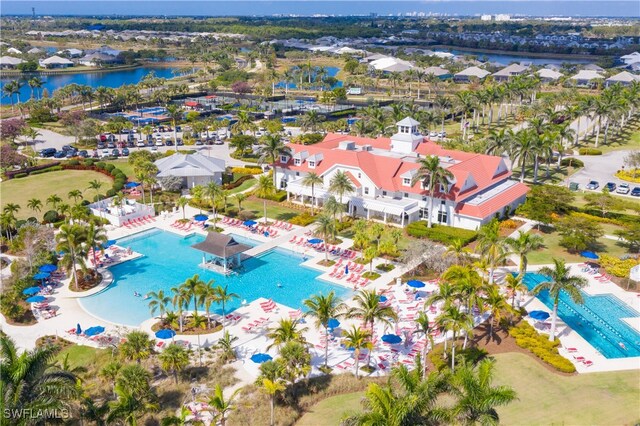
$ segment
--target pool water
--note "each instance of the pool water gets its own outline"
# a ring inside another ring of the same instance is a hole
[[[582,305],[574,303],[566,293],[562,292],[559,299],[558,316],[568,325],[602,354],[607,358],[623,358],[640,356],[640,334],[621,319],[635,318],[637,322],[640,316],[639,312],[629,306],[612,294],[591,296],[582,291],[584,301]],[[523,281],[531,291],[539,283],[549,280],[544,275],[533,273],[526,273]],[[543,291],[537,296],[551,311],[553,308],[553,300],[549,295],[548,291]]]
[[[118,241],[118,245],[131,248],[135,252],[141,253],[145,256],[109,268],[115,280],[105,291],[79,300],[81,305],[95,316],[114,323],[136,326],[151,317],[147,300],[134,296],[134,292],[145,294],[151,291],[163,290],[171,298],[171,289],[197,273],[203,281],[214,280],[216,285],[228,285],[230,291],[241,296],[225,306],[226,313],[239,307],[244,299],[249,303],[260,297],[271,298],[277,302],[297,309],[302,307],[302,301],[315,294],[327,294],[332,290],[343,299],[351,295],[351,290],[317,279],[320,272],[299,265],[304,260],[297,254],[277,248],[260,255],[243,261],[244,270],[237,275],[226,276],[198,267],[202,260],[202,253],[190,247],[204,240],[204,236],[196,235],[185,237],[159,230],[154,230]],[[238,242],[254,246],[257,242],[242,237],[234,236]],[[221,313],[220,305],[211,306],[211,312]]]

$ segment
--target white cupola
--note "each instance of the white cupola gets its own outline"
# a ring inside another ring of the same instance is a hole
[[[397,133],[391,137],[391,150],[395,152],[409,154],[415,151],[418,145],[423,141],[424,137],[419,133],[418,128],[419,122],[418,122],[410,117],[407,117],[396,123],[397,129]]]

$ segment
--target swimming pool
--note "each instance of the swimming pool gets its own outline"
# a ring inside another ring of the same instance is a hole
[[[229,284],[229,291],[239,294],[240,298],[226,305],[227,312],[240,307],[243,300],[250,302],[260,297],[272,298],[276,302],[295,308],[302,307],[302,301],[312,295],[320,293],[326,294],[332,290],[343,299],[351,295],[351,290],[317,279],[321,272],[301,266],[302,259],[299,255],[277,248],[257,257],[249,258],[243,262],[244,270],[238,275],[226,276],[197,267],[202,259],[202,253],[190,247],[194,244],[203,241],[205,236],[197,235],[186,237],[155,229],[129,238],[118,240],[118,245],[131,248],[135,252],[142,253],[144,257],[117,265],[110,268],[115,281],[104,291],[95,295],[80,299],[80,303],[87,311],[100,318],[115,323],[136,326],[151,317],[148,307],[148,301],[134,296],[134,292],[145,294],[151,291],[164,290],[167,295],[171,296],[171,288],[179,285],[195,274],[199,274],[201,279],[205,281],[212,279],[219,285]],[[238,242],[256,246],[255,241],[237,236]],[[211,311],[220,313],[219,306],[214,305]]]
[[[640,356],[640,334],[621,319],[628,318],[640,318],[640,313],[630,307],[612,294],[591,296],[582,291],[584,301],[582,305],[574,303],[566,293],[562,292],[560,296],[558,308],[558,316],[568,325],[607,358],[623,358]],[[540,283],[549,279],[543,275],[536,273],[526,273],[523,281],[530,290]],[[549,309],[553,309],[553,301],[546,290],[537,296]],[[621,347],[621,342],[626,349]]]

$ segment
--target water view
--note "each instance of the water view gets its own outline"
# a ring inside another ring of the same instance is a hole
[[[564,63],[579,64],[591,63],[596,61],[596,59],[563,58],[551,57],[532,57],[524,55],[518,55],[498,53],[490,53],[480,52],[462,49],[434,49],[435,51],[451,53],[455,55],[470,55],[475,56],[480,60],[485,60],[505,65],[507,65],[513,62],[526,62],[538,66],[548,64],[555,64],[560,65]]]

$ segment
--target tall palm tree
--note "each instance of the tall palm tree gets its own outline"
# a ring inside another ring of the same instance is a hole
[[[59,232],[56,236],[56,251],[63,251],[64,254],[60,262],[63,267],[72,272],[73,280],[77,291],[78,289],[78,279],[76,266],[79,266],[83,271],[87,268],[84,260],[86,255],[86,251],[84,245],[86,241],[86,229],[79,225],[68,225],[66,224],[61,226]]]
[[[423,188],[427,190],[429,194],[428,228],[432,226],[433,206],[436,195],[436,187],[441,186],[448,189],[449,180],[453,179],[453,174],[441,166],[439,158],[436,156],[428,156],[421,160],[420,161],[420,167],[414,176],[411,183],[412,186],[421,181]]]
[[[489,267],[489,282],[491,285],[494,281],[494,272],[496,267],[503,262],[507,254],[507,245],[504,238],[500,237],[500,225],[497,219],[494,218],[492,221],[482,226],[478,232],[478,240],[477,251],[484,258],[485,258]]]
[[[276,191],[275,186],[272,180],[266,175],[260,175],[258,179],[257,185],[255,191],[256,196],[263,199],[264,219],[264,223],[267,224],[267,198],[273,195]]]
[[[322,214],[317,217],[316,221],[318,224],[316,231],[322,234],[325,241],[325,245],[324,249],[325,255],[325,261],[328,261],[328,245],[329,237],[335,233],[335,220],[326,214]]]
[[[537,235],[519,231],[517,238],[507,237],[505,242],[512,252],[518,255],[520,260],[519,269],[519,275],[523,275],[526,271],[528,260],[527,255],[531,252],[540,249],[543,245],[543,238]]]
[[[455,360],[456,338],[459,332],[462,331],[469,332],[473,327],[473,318],[469,313],[461,311],[459,307],[452,305],[450,305],[443,310],[441,314],[437,317],[436,322],[441,328],[452,333],[451,362],[451,366],[452,372],[455,368]]]
[[[170,297],[163,292],[165,291],[161,289],[156,292],[154,291],[150,292],[147,294],[149,301],[148,305],[150,310],[151,315],[155,315],[156,312],[159,312],[161,321],[164,321],[164,316],[167,311],[167,307],[171,301]]]
[[[323,178],[314,172],[311,172],[305,176],[302,180],[302,185],[311,187],[312,200],[311,201],[311,214],[314,215],[314,209],[316,205],[315,192],[315,186],[323,184]]]
[[[428,315],[424,311],[420,311],[417,318],[415,320],[415,329],[413,333],[424,337],[429,342],[423,346],[422,354],[423,370],[423,375],[425,375],[427,370],[426,358],[429,347],[433,348],[434,344],[433,333],[435,332],[435,328],[430,322]]]
[[[27,205],[28,208],[35,212],[40,212],[42,207],[42,203],[40,199],[34,198],[28,200]]]
[[[79,203],[78,202],[78,199],[82,199],[83,198],[82,191],[76,189],[68,192],[68,198],[73,199],[75,204]]]
[[[570,275],[570,267],[567,267],[564,260],[553,258],[554,265],[553,268],[549,267],[544,267],[539,270],[539,273],[549,278],[549,280],[540,283],[532,289],[532,293],[536,295],[543,291],[547,290],[553,302],[552,322],[549,338],[550,342],[555,340],[555,332],[557,320],[557,311],[561,293],[565,292],[576,304],[583,304],[583,297],[580,289],[584,287],[588,284],[588,280],[582,277]]]
[[[167,372],[172,372],[176,385],[178,384],[178,375],[183,369],[189,365],[189,353],[187,349],[180,345],[172,343],[163,350],[158,357],[161,364],[162,369]]]
[[[196,274],[189,278],[183,283],[181,285],[189,295],[194,304],[194,316],[198,316],[197,307],[200,293],[205,283],[200,278],[198,274]]]
[[[505,281],[504,286],[507,292],[511,299],[511,307],[515,307],[515,298],[518,292],[527,291],[527,286],[523,284],[522,279],[522,275],[515,275],[510,273],[505,276]]]
[[[108,240],[108,238],[105,230],[103,227],[97,226],[93,223],[91,223],[85,228],[86,232],[85,243],[88,247],[92,249],[93,257],[93,263],[95,268],[97,268],[98,264],[96,256],[96,252],[100,247],[101,251],[103,246]]]
[[[189,203],[189,199],[183,196],[176,201],[176,205],[180,208],[182,209],[183,215],[183,219],[185,219],[186,218],[185,213],[185,208],[188,204]]]
[[[107,417],[108,424],[114,424],[118,419],[130,426],[137,426],[137,419],[151,411],[155,411],[160,407],[157,403],[142,399],[134,395],[132,391],[121,385],[116,385],[116,390],[117,400],[109,403],[110,411]]]
[[[347,174],[343,170],[338,170],[333,176],[330,180],[329,189],[330,192],[336,194],[338,197],[340,205],[344,205],[343,200],[344,195],[345,195],[355,192],[355,187],[353,183]]]
[[[223,191],[221,186],[215,182],[211,180],[205,187],[204,193],[209,199],[211,203],[212,207],[212,211],[214,218],[214,227],[217,220],[217,210],[216,205]]]
[[[315,295],[303,301],[303,303],[308,309],[304,316],[315,318],[315,327],[323,327],[325,332],[325,341],[328,341],[328,336],[329,332],[328,321],[333,318],[336,319],[341,317],[346,309],[346,306],[339,297],[335,295],[334,291],[330,291],[326,296],[322,294]],[[327,367],[328,363],[328,343],[325,346],[325,361],[324,366]]]
[[[519,163],[521,168],[520,173],[520,182],[524,183],[527,162],[533,157],[535,156],[536,145],[539,141],[539,137],[533,129],[528,128],[526,129],[522,129],[515,133],[512,140],[514,152],[513,163]]]
[[[490,336],[493,336],[494,324],[495,323],[499,324],[505,313],[513,313],[515,312],[504,296],[500,291],[500,289],[496,284],[484,286],[484,300],[491,313],[490,330]]]
[[[263,391],[269,395],[270,399],[270,426],[275,426],[275,398],[278,393],[284,391],[286,388],[284,384],[279,380],[272,380],[267,378],[263,378],[260,386]]]
[[[225,323],[224,321],[226,304],[230,302],[235,299],[239,299],[241,297],[237,293],[229,292],[228,285],[223,286],[218,286],[216,290],[216,303],[219,303],[221,305],[223,322],[223,331],[225,328]]]
[[[96,198],[99,203],[100,201],[100,194],[99,192],[102,187],[104,183],[99,181],[95,179],[91,181],[90,180],[88,189],[92,189],[96,191]]]
[[[136,361],[139,365],[142,360],[149,358],[153,352],[155,343],[155,339],[151,339],[147,333],[143,331],[132,331],[126,334],[126,340],[120,345],[119,350],[122,357],[127,360]]]
[[[373,345],[371,341],[372,335],[371,331],[359,328],[354,325],[352,325],[351,329],[345,330],[342,335],[344,345],[350,349],[354,349],[355,369],[355,373],[356,379],[359,378],[359,364],[361,351],[366,348],[370,354],[373,349]]]
[[[304,333],[309,328],[305,327],[299,328],[300,323],[300,319],[281,318],[275,327],[268,329],[267,338],[273,340],[273,343],[268,346],[267,349],[274,347],[278,347],[279,348],[286,343],[292,341],[297,341],[304,342]]]
[[[57,211],[57,206],[62,202],[62,198],[60,197],[56,194],[52,194],[46,199],[46,203],[51,205],[53,209]]]
[[[175,104],[171,104],[166,106],[167,114],[170,119],[171,119],[173,132],[173,142],[177,152],[179,149],[177,142],[177,135],[176,126],[178,121],[182,119],[183,113],[179,105]]]
[[[282,142],[280,135],[274,134],[263,136],[262,141],[263,145],[258,149],[259,161],[260,164],[265,164],[267,163],[271,165],[273,172],[273,187],[277,188],[277,169],[276,164],[282,155],[283,156],[291,157],[291,149]]]
[[[173,293],[172,302],[174,307],[177,311],[179,323],[179,329],[181,333],[183,331],[184,319],[184,310],[188,308],[191,302],[191,295],[185,287],[181,286],[171,288],[171,292]]]
[[[222,426],[226,426],[226,417],[228,413],[234,409],[234,402],[241,389],[237,389],[231,393],[228,398],[225,398],[222,387],[218,384],[216,384],[213,395],[207,401],[213,412],[216,420]]]

